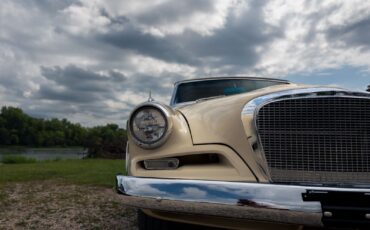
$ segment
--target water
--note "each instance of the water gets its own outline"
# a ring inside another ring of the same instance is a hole
[[[87,151],[82,148],[0,148],[0,161],[2,158],[2,156],[7,155],[13,154],[16,155],[20,155],[29,158],[33,158],[40,161],[46,160],[65,159],[81,159],[85,157],[87,153],[85,152]]]

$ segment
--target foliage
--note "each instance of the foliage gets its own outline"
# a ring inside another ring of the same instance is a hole
[[[124,156],[126,145],[127,137],[126,130],[120,129],[117,125],[113,124],[107,124],[109,125],[96,127],[91,129],[87,135],[85,145],[88,149],[88,155],[91,157],[97,157],[118,158],[123,158]]]
[[[7,165],[9,164],[0,165],[0,185],[9,182],[39,181],[40,180],[62,180],[68,182],[80,184],[87,184],[108,187],[113,187],[115,183],[114,176],[118,173],[124,171],[124,161],[120,160],[100,159],[87,159],[83,160],[71,160],[47,161],[37,162],[33,164],[15,164]]]
[[[20,108],[8,107],[3,106],[1,110],[0,117],[0,145],[13,145],[40,147],[45,147],[58,146],[62,147],[75,146],[83,146],[87,148],[91,157],[106,156],[118,158],[125,153],[125,147],[127,139],[126,130],[119,128],[119,126],[115,124],[108,124],[105,126],[101,126],[90,128],[83,127],[79,124],[72,123],[65,119],[41,119],[32,117],[24,113]]]
[[[26,156],[16,155],[4,155],[1,160],[0,162],[4,164],[18,164],[31,163],[35,163],[36,161],[36,159],[32,158],[24,157]]]

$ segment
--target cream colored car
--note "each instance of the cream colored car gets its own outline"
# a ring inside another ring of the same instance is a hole
[[[240,77],[227,77],[190,80],[177,82],[169,106],[151,100],[136,107],[130,116],[128,123],[129,138],[126,160],[127,175],[117,175],[117,191],[125,195],[124,204],[139,208],[139,229],[167,229],[169,221],[235,229],[299,229],[329,227],[370,228],[370,94],[365,92],[354,92],[338,88],[301,85],[275,79]]]

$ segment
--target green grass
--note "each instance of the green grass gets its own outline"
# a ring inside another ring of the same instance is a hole
[[[83,151],[85,150],[84,147],[77,146],[65,147],[57,147],[59,146],[51,147],[40,147],[20,146],[6,146],[0,145],[0,154],[20,154],[24,153],[28,150],[41,151],[52,151],[50,152],[59,151],[69,150],[78,151]]]
[[[46,180],[61,180],[72,183],[95,185],[107,187],[113,187],[115,183],[115,175],[120,172],[124,172],[124,160],[92,159],[87,159],[85,160],[72,160],[50,161],[38,162],[31,164],[6,164],[0,165],[0,185],[9,182],[20,182]]]
[[[33,158],[29,158],[24,156],[18,155],[4,155],[0,161],[1,163],[6,164],[17,164],[32,163],[36,163],[37,160]]]

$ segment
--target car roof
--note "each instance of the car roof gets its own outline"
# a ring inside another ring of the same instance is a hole
[[[217,80],[234,79],[239,79],[258,80],[264,80],[275,81],[285,83],[289,83],[289,81],[288,80],[273,78],[254,77],[246,76],[222,76],[220,77],[214,77],[196,78],[190,79],[178,81],[174,83],[174,85],[178,85],[183,83],[187,83],[200,81],[213,80]]]

